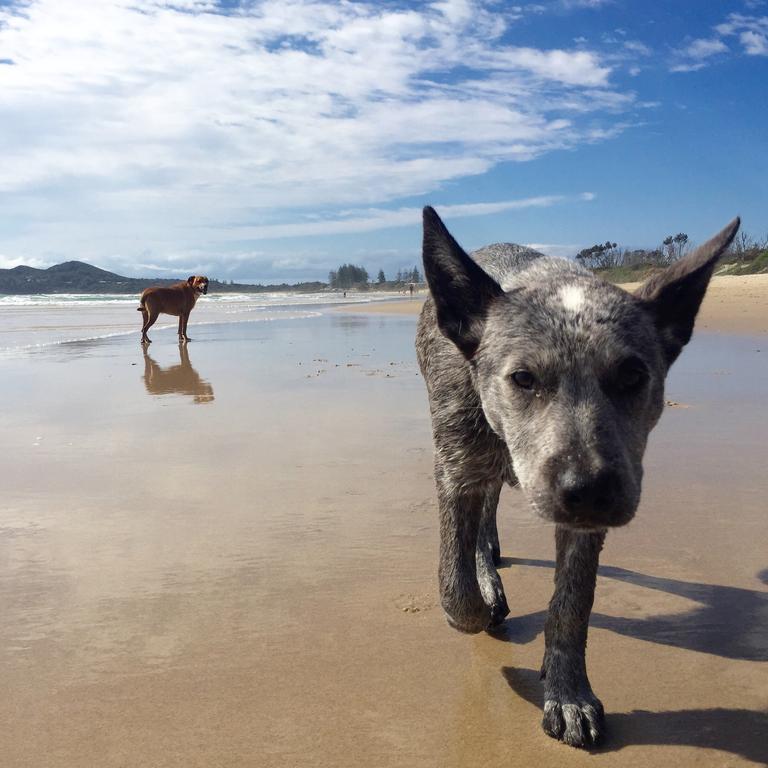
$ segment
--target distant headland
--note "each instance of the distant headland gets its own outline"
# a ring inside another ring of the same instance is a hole
[[[169,285],[184,279],[186,274],[173,279],[125,277],[80,261],[68,261],[45,269],[40,269],[27,266],[19,266],[9,269],[0,269],[0,294],[11,295],[34,294],[128,294],[139,293],[151,285]],[[328,289],[327,284],[320,282],[308,282],[293,284],[266,285],[256,284],[239,284],[211,279],[209,288],[211,292],[250,293],[284,291],[310,292]]]

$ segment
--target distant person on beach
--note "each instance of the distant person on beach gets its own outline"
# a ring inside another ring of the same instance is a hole
[[[414,285],[412,282],[409,286],[409,288],[410,296],[413,297],[414,293]]]

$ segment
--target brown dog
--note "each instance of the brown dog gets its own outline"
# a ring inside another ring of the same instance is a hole
[[[141,344],[147,344],[152,343],[146,333],[155,322],[160,313],[179,316],[178,334],[180,342],[186,342],[190,340],[187,334],[187,326],[189,315],[199,296],[207,294],[208,282],[208,277],[193,275],[183,282],[167,287],[152,287],[145,289],[140,298],[140,307],[136,309],[142,313],[143,321]]]

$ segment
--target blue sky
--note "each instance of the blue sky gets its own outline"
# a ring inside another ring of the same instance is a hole
[[[607,238],[630,247],[652,246],[679,230],[699,242],[739,213],[746,231],[759,238],[768,234],[768,6],[759,0],[710,3],[607,0],[385,2],[157,0],[0,0],[0,266],[48,265],[76,258],[129,275],[208,274],[225,280],[295,281],[325,277],[329,269],[349,260],[391,274],[420,260],[420,207],[432,203],[467,249],[502,240],[535,245],[547,253],[566,255]]]

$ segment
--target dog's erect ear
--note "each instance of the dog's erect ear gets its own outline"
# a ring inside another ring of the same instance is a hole
[[[443,334],[455,344],[467,359],[472,359],[480,342],[488,306],[493,299],[503,295],[501,287],[469,257],[453,238],[433,208],[425,207],[423,211],[423,261],[425,274],[436,308],[438,325]]]
[[[634,294],[642,299],[652,315],[663,345],[668,365],[672,364],[692,335],[695,319],[717,261],[733,240],[740,225],[738,216],[720,232],[689,255],[669,267],[663,272],[650,278]]]
[[[193,285],[195,280],[195,276],[193,275],[191,276],[189,276],[187,280],[188,284]]]

